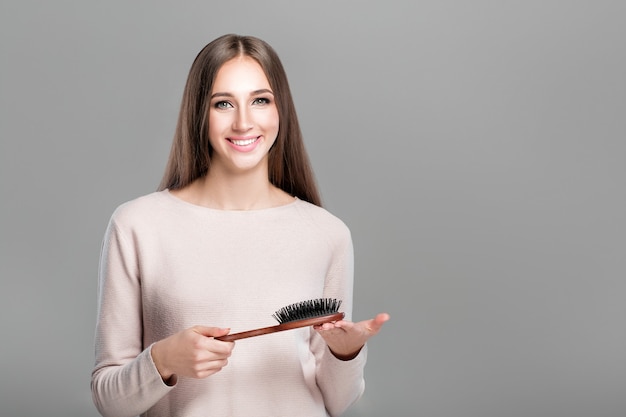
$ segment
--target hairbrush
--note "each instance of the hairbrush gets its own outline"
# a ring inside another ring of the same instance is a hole
[[[277,332],[315,325],[318,325],[343,319],[346,315],[342,312],[338,312],[341,304],[341,300],[325,298],[311,300],[303,301],[286,306],[277,311],[272,315],[280,324],[273,326],[267,327],[216,337],[215,339],[223,341],[230,341]]]

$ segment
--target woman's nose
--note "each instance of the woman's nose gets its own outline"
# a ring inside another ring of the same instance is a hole
[[[252,128],[252,118],[248,108],[239,108],[235,117],[233,125],[233,130],[238,131],[246,131]]]

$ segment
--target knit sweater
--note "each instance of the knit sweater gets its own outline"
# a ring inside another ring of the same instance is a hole
[[[95,403],[102,416],[187,417],[227,416],[258,417],[337,416],[361,396],[364,388],[363,372],[366,359],[366,347],[351,361],[341,361],[334,357],[321,337],[310,327],[275,333],[237,341],[227,366],[217,373],[203,379],[180,377],[174,387],[164,384],[149,353],[153,343],[193,325],[229,327],[233,333],[277,324],[271,315],[281,307],[304,300],[325,297],[341,299],[346,318],[351,319],[353,274],[353,250],[350,232],[344,223],[324,209],[298,199],[284,206],[258,210],[237,211],[212,209],[187,203],[165,190],[147,195],[121,205],[113,213],[104,237],[99,270],[98,309],[95,342],[95,365],[92,375],[92,391]]]

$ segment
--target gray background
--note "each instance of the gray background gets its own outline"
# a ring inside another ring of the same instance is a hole
[[[183,87],[192,59],[209,40],[228,32],[257,35],[271,43],[284,61],[326,206],[352,228],[356,252],[355,318],[364,319],[386,310],[393,318],[370,346],[366,394],[348,416],[498,417],[503,416],[623,417],[626,413],[626,121],[625,3],[620,1],[336,1],[283,2],[35,1],[4,0],[0,4],[1,101],[0,118],[1,217],[0,283],[0,416],[97,416],[89,393],[98,255],[102,236],[110,214],[119,203],[154,190],[160,180],[172,137]]]

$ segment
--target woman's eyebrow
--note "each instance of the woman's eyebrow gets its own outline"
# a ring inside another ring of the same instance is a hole
[[[230,98],[234,97],[234,95],[230,93],[226,92],[217,92],[211,95],[211,99],[215,98],[216,97],[230,97]],[[255,90],[250,93],[251,96],[261,94],[268,93],[274,95],[272,91],[269,89],[258,89],[260,90]]]

